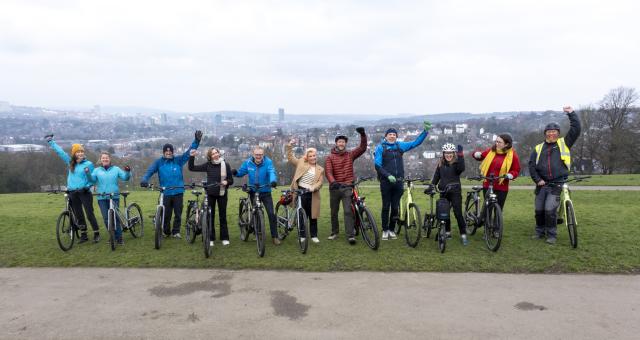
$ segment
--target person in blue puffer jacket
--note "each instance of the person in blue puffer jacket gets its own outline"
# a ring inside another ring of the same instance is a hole
[[[278,238],[273,202],[271,194],[271,188],[277,187],[277,176],[271,159],[265,156],[265,151],[261,146],[253,147],[252,156],[245,160],[238,170],[232,169],[232,174],[237,177],[242,177],[248,174],[248,182],[249,186],[254,187],[255,190],[251,190],[251,200],[253,196],[257,190],[261,201],[267,212],[269,220],[270,231],[274,245],[279,245],[280,241]]]
[[[87,218],[94,232],[94,242],[100,242],[100,237],[99,230],[93,207],[93,197],[90,188],[94,183],[85,176],[85,169],[94,170],[94,164],[86,159],[84,149],[81,144],[73,144],[71,150],[71,156],[65,152],[53,139],[53,135],[49,135],[44,138],[50,146],[69,167],[67,179],[67,190],[69,190],[69,197],[74,214],[77,218],[78,226],[81,232],[79,243],[88,242],[87,229],[84,212],[86,212]]]
[[[390,128],[386,131],[381,143],[377,145],[374,154],[374,159],[375,167],[380,183],[380,187],[382,199],[382,218],[381,216],[383,234],[381,240],[396,239],[397,237],[394,231],[395,227],[395,219],[391,218],[398,216],[399,205],[403,192],[403,188],[404,166],[402,157],[404,153],[420,145],[425,139],[431,126],[429,122],[425,121],[422,133],[413,142],[397,142],[398,133],[396,129]]]
[[[128,181],[130,177],[130,166],[125,166],[123,170],[117,166],[112,165],[109,152],[102,152],[100,156],[100,161],[101,167],[96,168],[91,172],[88,167],[84,169],[88,179],[96,184],[96,192],[99,194],[106,193],[117,194],[113,196],[114,206],[119,208],[119,193],[118,180]],[[108,225],[109,197],[104,195],[98,195],[98,203],[106,228]],[[119,220],[116,216],[115,221],[116,225],[115,234],[116,242],[120,245],[124,245],[121,225]]]
[[[163,147],[163,156],[154,162],[148,169],[144,175],[140,183],[141,187],[147,187],[150,179],[156,172],[158,173],[159,183],[161,187],[177,187],[164,191],[164,195],[163,204],[165,208],[164,213],[164,223],[163,228],[165,236],[173,235],[176,238],[181,238],[180,232],[183,203],[184,183],[182,171],[183,166],[188,162],[190,151],[198,148],[202,135],[202,131],[198,130],[195,133],[195,138],[191,145],[183,154],[178,157],[174,157],[174,149],[172,144],[165,144]],[[175,214],[173,229],[170,229],[170,222],[173,211]]]

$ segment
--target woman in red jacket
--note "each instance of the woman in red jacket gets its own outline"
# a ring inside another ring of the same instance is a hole
[[[477,151],[473,152],[472,157],[481,162],[480,168],[481,174],[484,176],[491,174],[498,176],[506,175],[507,177],[494,182],[494,193],[496,194],[498,202],[503,211],[509,188],[509,181],[518,177],[520,170],[520,163],[519,158],[516,152],[513,148],[513,143],[511,135],[507,134],[500,134],[496,139],[493,146],[483,151]],[[483,181],[483,197],[485,196],[489,185],[488,181]]]

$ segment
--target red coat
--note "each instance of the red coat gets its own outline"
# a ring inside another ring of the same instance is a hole
[[[488,174],[492,173],[497,176],[500,172],[501,167],[506,156],[506,153],[502,154],[496,154],[491,164],[489,169]],[[518,177],[520,170],[520,163],[519,158],[514,148],[513,150],[513,158],[512,162],[511,167],[508,171],[513,177],[514,179]],[[509,179],[504,179],[501,185],[498,181],[494,182],[494,190],[499,191],[509,191]],[[473,154],[477,151],[472,152],[471,156],[480,161],[484,160],[489,152],[491,151],[491,147],[483,151],[480,158],[475,158]],[[483,183],[483,187],[486,189],[489,185],[488,181],[485,180]]]
[[[341,152],[334,147],[331,151],[330,155],[325,159],[325,175],[330,184],[334,182],[345,184],[351,184],[354,180],[354,173],[353,164],[354,160],[361,156],[367,149],[367,139],[366,135],[361,136],[361,137],[359,146],[350,151],[345,150]]]

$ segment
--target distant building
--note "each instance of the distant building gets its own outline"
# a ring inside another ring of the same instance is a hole
[[[284,122],[285,118],[285,113],[284,108],[279,108],[278,111],[278,121],[280,122]]]
[[[427,151],[423,152],[423,157],[427,159],[434,159],[436,156],[436,152],[434,151]]]
[[[468,125],[466,124],[457,124],[455,125],[456,133],[460,134],[465,132],[468,127]]]
[[[167,125],[168,121],[168,117],[166,113],[162,113],[161,116],[161,124],[163,125]]]
[[[45,148],[43,145],[31,144],[12,144],[10,145],[0,145],[0,152],[18,153],[19,152],[45,152]]]
[[[451,128],[444,128],[444,134],[447,135],[452,135],[453,133],[453,129]]]

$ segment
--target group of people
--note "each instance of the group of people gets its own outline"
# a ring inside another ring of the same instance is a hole
[[[259,195],[268,216],[271,237],[274,245],[280,245],[271,190],[277,186],[277,174],[272,161],[261,146],[254,147],[250,156],[235,170],[221,156],[220,150],[212,146],[206,153],[207,162],[196,166],[195,158],[203,133],[198,130],[190,147],[182,155],[175,156],[173,144],[165,144],[162,149],[163,155],[150,166],[143,176],[140,185],[146,188],[153,175],[157,173],[160,186],[170,188],[164,192],[164,234],[168,237],[180,238],[184,185],[182,170],[186,163],[190,171],[206,173],[208,183],[217,185],[208,186],[206,190],[214,218],[217,205],[220,230],[219,235],[223,245],[230,245],[226,211],[229,187],[234,183],[233,177],[247,177],[251,195]],[[294,155],[295,139],[291,139],[285,147],[288,163],[295,167],[291,189],[305,189],[301,195],[302,205],[309,219],[310,236],[313,243],[319,243],[317,220],[320,214],[321,190],[325,177],[329,184],[331,220],[331,233],[328,240],[337,240],[340,231],[339,210],[342,205],[345,237],[349,244],[355,244],[354,216],[351,207],[351,186],[355,178],[353,162],[367,151],[367,134],[362,126],[355,129],[360,136],[359,146],[347,151],[348,136],[339,133],[323,167],[319,164],[317,149],[308,147],[300,158]],[[544,130],[545,141],[536,146],[529,159],[529,171],[536,186],[535,197],[535,239],[544,239],[551,244],[556,243],[556,214],[559,202],[560,187],[546,185],[567,178],[570,167],[570,149],[580,135],[580,122],[572,107],[568,106],[563,108],[570,121],[570,129],[564,138],[560,138],[560,126],[556,123],[547,124]],[[100,241],[99,229],[93,210],[93,197],[89,187],[96,185],[96,193],[114,193],[114,204],[118,205],[118,180],[127,181],[130,177],[130,169],[127,165],[122,169],[112,164],[109,153],[100,154],[100,167],[96,168],[85,156],[82,145],[73,143],[70,156],[49,136],[47,142],[68,165],[67,187],[70,192],[71,204],[81,228],[80,243],[88,240],[83,207],[94,233],[94,242]],[[393,128],[386,130],[383,138],[375,148],[374,163],[379,182],[382,201],[381,214],[382,240],[396,239],[395,225],[404,188],[404,154],[420,145],[427,137],[432,125],[425,120],[420,133],[414,141],[398,141],[398,131]],[[470,155],[479,162],[481,175],[503,176],[493,187],[499,204],[504,210],[510,182],[518,177],[520,170],[520,161],[514,148],[512,136],[505,133],[497,136],[493,145],[483,150],[473,150]],[[462,191],[460,177],[465,170],[463,146],[447,143],[442,146],[442,156],[438,162],[431,182],[443,192],[447,188],[445,198],[450,201],[457,222],[462,244],[467,245],[466,225],[462,210]],[[107,196],[98,195],[98,202],[106,226],[109,203]],[[116,241],[123,244],[121,227],[116,225]],[[446,227],[447,236],[451,237],[450,221]],[[485,195],[490,183],[484,181],[483,186]],[[173,215],[173,228],[170,223]]]

